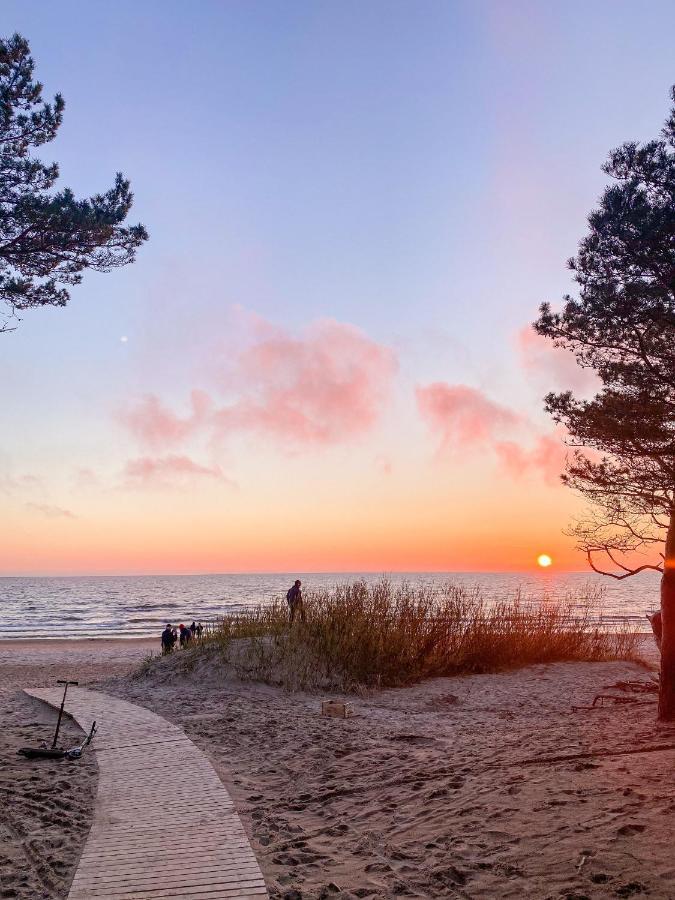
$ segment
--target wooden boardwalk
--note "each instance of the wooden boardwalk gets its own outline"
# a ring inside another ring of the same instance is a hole
[[[98,724],[98,732],[87,752],[96,752],[99,770],[98,788],[93,823],[69,893],[69,900],[159,900],[163,898],[254,900],[267,897],[264,880],[232,800],[206,756],[192,743],[181,728],[145,709],[103,693],[80,688],[69,688],[65,709],[87,733],[94,719]],[[62,698],[62,689],[32,689],[25,692],[58,708]],[[77,766],[77,762],[63,762],[63,766]]]

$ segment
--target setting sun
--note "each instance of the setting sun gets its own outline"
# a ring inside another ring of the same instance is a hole
[[[538,566],[545,568],[550,567],[553,561],[549,555],[545,554],[540,554],[537,559]]]

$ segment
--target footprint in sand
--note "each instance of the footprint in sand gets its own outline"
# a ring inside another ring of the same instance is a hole
[[[413,746],[431,746],[438,743],[435,738],[412,734],[399,734],[390,736],[388,740],[404,743]]]
[[[627,824],[617,829],[617,835],[624,836],[630,836],[636,834],[641,833],[645,831],[646,827],[645,825],[637,824]]]
[[[616,895],[619,897],[630,897],[648,892],[647,886],[642,883],[634,881],[621,886],[616,891]]]
[[[455,694],[447,693],[433,698],[426,703],[427,708],[442,710],[455,705],[459,702],[459,698]]]

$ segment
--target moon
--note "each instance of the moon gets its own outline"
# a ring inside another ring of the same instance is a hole
[[[540,554],[537,558],[537,564],[543,568],[547,568],[551,566],[553,561],[551,557],[547,554]]]

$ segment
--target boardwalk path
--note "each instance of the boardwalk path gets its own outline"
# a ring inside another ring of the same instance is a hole
[[[205,755],[189,740],[182,729],[150,711],[103,693],[79,688],[69,688],[66,710],[87,733],[94,719],[99,725],[94,743],[99,769],[98,790],[93,823],[69,895],[69,900],[158,900],[162,898],[258,900],[267,896],[262,874],[230,797]],[[63,694],[60,689],[32,689],[25,692],[58,708]]]

